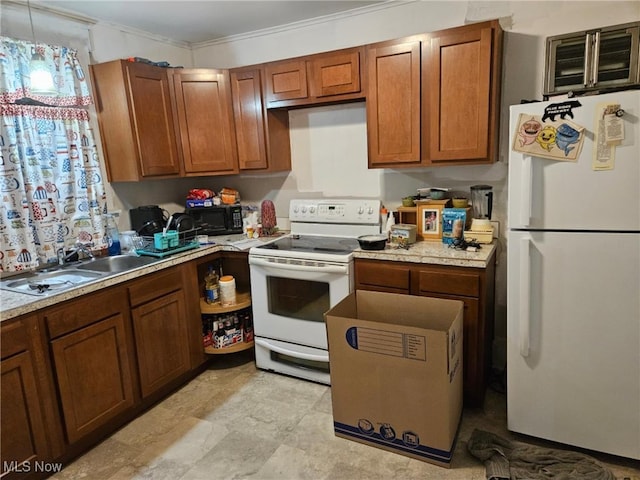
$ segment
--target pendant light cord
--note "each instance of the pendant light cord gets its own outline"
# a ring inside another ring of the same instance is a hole
[[[32,18],[32,14],[30,6],[30,2],[31,1],[27,0],[27,4],[29,16],[30,24],[32,35],[34,47],[35,50],[36,44],[36,40],[34,28]]]

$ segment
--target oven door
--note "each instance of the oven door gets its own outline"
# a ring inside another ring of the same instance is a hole
[[[327,343],[324,313],[353,291],[353,262],[344,263],[318,262],[311,260],[293,260],[280,257],[266,257],[249,255],[251,279],[251,287],[255,335],[311,347],[327,350]]]

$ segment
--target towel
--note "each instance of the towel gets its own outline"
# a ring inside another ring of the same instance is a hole
[[[541,479],[566,480],[574,479],[589,480],[615,480],[613,473],[594,459],[586,455],[575,452],[534,446],[505,439],[492,433],[475,429],[468,442],[468,451],[485,464],[487,480],[537,480]]]

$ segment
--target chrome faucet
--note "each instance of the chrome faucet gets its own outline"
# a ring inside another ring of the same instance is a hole
[[[82,253],[86,256],[90,258],[95,258],[90,248],[95,244],[91,243],[87,243],[77,242],[71,249],[68,253],[65,254],[64,247],[59,248],[56,253],[57,253],[58,265],[64,265],[75,253]]]

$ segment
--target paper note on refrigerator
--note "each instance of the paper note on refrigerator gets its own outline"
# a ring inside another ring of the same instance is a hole
[[[596,171],[600,171],[613,170],[615,165],[615,153],[616,145],[619,141],[609,142],[607,136],[607,128],[606,123],[607,111],[609,111],[615,106],[602,103],[597,105],[595,112],[594,145],[593,151],[592,168]],[[609,134],[609,139],[613,136]],[[619,104],[616,108],[619,109]]]

